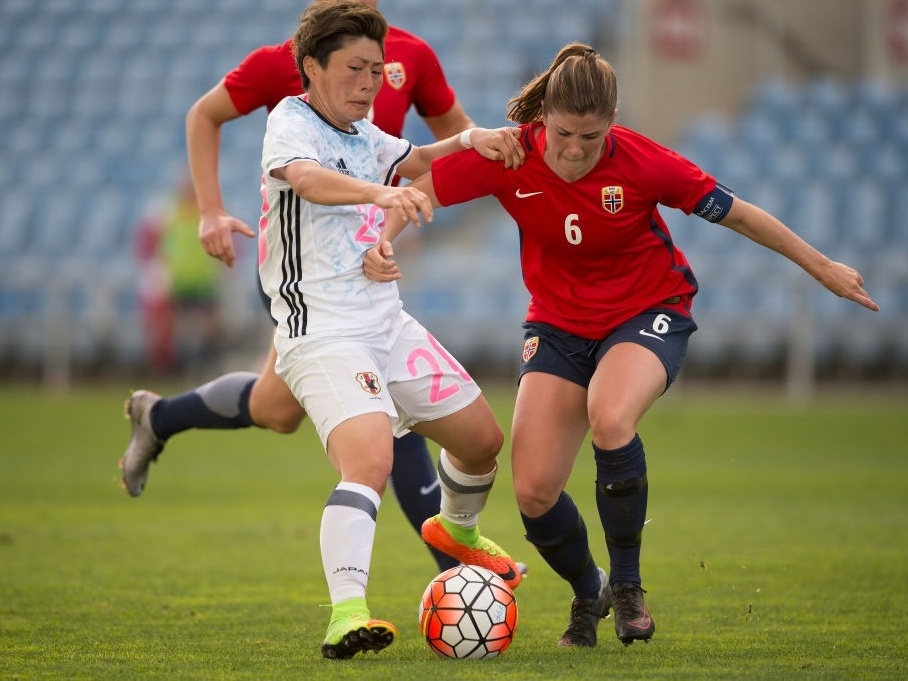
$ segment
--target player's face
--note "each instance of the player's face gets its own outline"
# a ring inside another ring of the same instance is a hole
[[[312,58],[306,57],[303,64],[311,83],[308,89],[310,104],[331,123],[346,131],[352,122],[360,120],[366,117],[383,81],[383,68],[384,62],[380,44],[363,36],[349,42],[331,54],[324,69]]]
[[[604,152],[606,135],[612,122],[595,114],[586,114],[582,115],[566,114],[555,111],[544,115],[543,120],[546,127],[547,142],[544,157],[546,164],[560,177],[568,181],[573,181],[582,177],[596,165]]]

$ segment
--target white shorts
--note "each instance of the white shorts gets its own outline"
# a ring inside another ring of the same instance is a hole
[[[291,339],[275,337],[277,355],[276,372],[288,385],[311,419],[324,446],[331,431],[343,421],[366,413],[383,412],[389,415],[395,437],[401,435],[414,424],[448,416],[470,405],[481,395],[480,389],[466,371],[423,326],[402,310],[385,333],[351,338],[302,337]]]

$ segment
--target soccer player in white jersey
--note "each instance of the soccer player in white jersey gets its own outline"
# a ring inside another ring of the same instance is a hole
[[[379,651],[394,641],[395,625],[371,617],[365,597],[375,533],[375,519],[391,468],[393,435],[409,428],[442,445],[437,471],[442,491],[441,512],[423,524],[424,541],[459,561],[488,567],[516,588],[521,576],[510,556],[479,533],[477,522],[494,480],[503,436],[491,410],[473,379],[430,333],[403,310],[396,284],[370,281],[363,273],[363,254],[379,240],[386,211],[401,211],[413,224],[432,217],[431,203],[423,192],[391,184],[395,174],[411,179],[428,171],[432,159],[474,144],[480,153],[514,167],[522,161],[523,150],[509,130],[474,130],[421,148],[385,133],[365,119],[382,81],[386,22],[380,13],[358,1],[328,0],[307,7],[293,40],[294,53],[307,96],[285,98],[269,115],[263,147],[262,169],[265,180],[265,211],[260,232],[259,273],[276,322],[277,371],[308,413],[341,480],[329,496],[321,522],[321,554],[332,605],[332,615],[321,651],[326,658],[348,658],[363,650]]]

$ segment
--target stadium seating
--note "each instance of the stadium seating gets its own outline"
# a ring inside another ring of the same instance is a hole
[[[835,298],[811,282],[805,289],[806,276],[781,258],[764,259],[760,250],[742,240],[724,242],[721,253],[707,239],[687,238],[689,218],[674,216],[671,221],[676,239],[696,266],[702,289],[694,307],[702,329],[731,338],[726,327],[738,324],[764,329],[775,326],[778,330],[765,338],[764,352],[782,356],[789,341],[786,331],[793,316],[810,320],[811,349],[816,365],[833,373],[844,371],[854,376],[902,371],[908,346],[905,302],[908,297],[908,199],[904,198],[908,177],[908,137],[904,133],[908,99],[908,86],[863,80],[849,84],[823,79],[799,87],[778,80],[760,84],[746,110],[731,124],[695,121],[688,126],[679,148],[735,190],[738,195],[769,209],[808,241],[835,259],[854,265],[865,275],[866,287],[884,309],[875,315]],[[720,361],[732,348],[714,349],[715,342],[701,346],[699,337],[692,344],[692,355],[703,362]],[[743,260],[761,260],[759,276],[749,279]],[[759,359],[756,343],[745,358]],[[710,288],[723,288],[721,296],[707,293]],[[721,254],[712,267],[705,263]]]
[[[285,40],[304,4],[298,0],[130,0],[5,0],[0,7],[0,146],[3,150],[0,185],[0,369],[42,361],[63,336],[72,362],[141,364],[144,348],[136,297],[133,233],[143,214],[173,191],[185,172],[184,116],[188,106],[256,45]],[[811,347],[818,366],[850,365],[858,374],[883,366],[908,367],[908,88],[873,79],[848,83],[823,79],[799,85],[777,79],[758,84],[747,107],[732,121],[707,116],[689,123],[676,147],[741,195],[769,209],[830,256],[859,265],[885,311],[875,316],[826,294],[793,265],[720,228],[670,210],[664,212],[678,244],[687,252],[702,286],[694,307],[701,328],[689,353],[695,367],[777,366],[787,353],[796,321],[810,319]],[[491,0],[481,3],[438,0],[427,13],[423,0],[382,0],[381,7],[392,22],[425,37],[435,48],[468,113],[481,125],[503,125],[506,101],[526,79],[546,66],[559,47],[570,40],[610,41],[621,28],[621,0],[580,0],[560,5],[558,22],[512,21],[515,16],[548,14],[549,0]],[[463,358],[512,367],[527,295],[521,285],[514,224],[494,205],[480,209],[440,211],[401,287],[409,308]],[[259,218],[258,167],[264,112],[233,123],[223,138],[222,181],[229,208],[252,225]],[[237,340],[261,325],[260,303],[251,284],[255,249],[247,243],[231,287]],[[405,132],[416,144],[429,141],[427,130],[412,116]],[[475,226],[464,240],[456,236],[465,221]]]

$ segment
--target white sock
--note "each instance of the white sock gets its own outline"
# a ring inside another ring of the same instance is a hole
[[[477,524],[479,512],[484,508],[497,472],[497,465],[488,473],[481,475],[469,475],[458,470],[452,464],[446,451],[441,449],[438,466],[438,477],[440,482],[441,496],[440,512],[443,518],[452,523],[467,528],[472,528]]]
[[[332,605],[354,597],[365,597],[376,527],[376,518],[381,499],[376,491],[367,486],[355,483],[340,482],[330,496],[323,512],[320,531],[320,542],[323,565]]]

